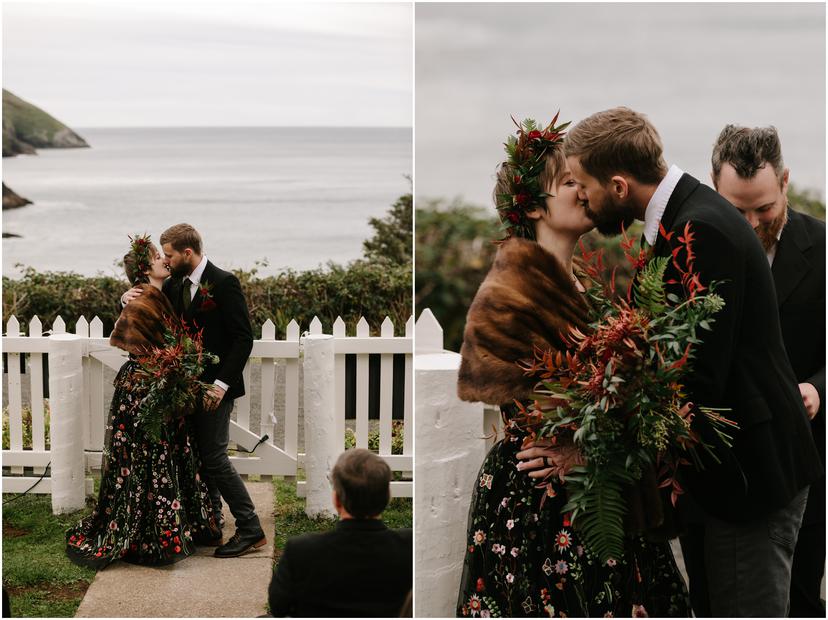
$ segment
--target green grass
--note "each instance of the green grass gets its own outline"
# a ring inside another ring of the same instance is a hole
[[[14,501],[3,507],[3,585],[10,594],[12,615],[18,617],[73,617],[86,590],[94,577],[95,571],[72,564],[65,555],[65,531],[89,511],[85,510],[70,514],[56,516],[51,513],[51,499],[49,495],[30,495]],[[15,496],[3,495],[4,501]]]
[[[276,540],[274,545],[275,555],[274,561],[278,559],[288,537],[308,532],[329,530],[334,527],[337,519],[333,518],[319,517],[311,520],[305,513],[305,499],[296,496],[296,482],[282,479],[273,479],[275,505],[274,509],[275,517]],[[389,528],[412,528],[412,500],[408,498],[393,498],[383,514],[383,520]]]

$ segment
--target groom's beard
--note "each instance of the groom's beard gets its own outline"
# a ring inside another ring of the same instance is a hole
[[[589,203],[584,203],[584,208],[587,215],[595,224],[596,228],[602,235],[611,237],[620,234],[622,230],[622,225],[625,230],[634,222],[635,217],[631,206],[616,200],[608,193],[596,207],[600,207],[596,209],[591,208]]]
[[[190,274],[191,270],[189,265],[185,264],[181,264],[176,267],[169,265],[169,270],[172,277],[177,278],[182,278]]]

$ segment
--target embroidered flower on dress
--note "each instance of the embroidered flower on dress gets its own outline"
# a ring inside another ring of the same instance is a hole
[[[479,485],[481,488],[484,487],[490,490],[492,489],[493,474],[481,474]]]
[[[634,604],[632,608],[632,618],[644,618],[649,617],[648,613],[643,605]]]
[[[507,573],[506,577],[506,581],[511,584],[512,583],[514,582],[514,575],[511,573]]]
[[[567,573],[569,569],[569,566],[567,562],[563,560],[559,560],[555,565],[555,572],[562,575]]]
[[[511,530],[512,529],[514,528],[515,522],[513,519],[509,519],[506,524],[507,529]]]
[[[468,605],[473,617],[481,611],[482,604],[481,606],[481,601],[479,595],[474,594],[470,597]]]
[[[617,561],[615,559],[611,558],[609,558],[606,563],[607,566],[613,568],[611,567],[615,567],[617,565]]]
[[[570,533],[567,530],[563,529],[557,533],[555,545],[562,551],[567,549],[571,546],[572,542]]]
[[[172,501],[171,508],[174,510],[178,510],[181,506],[180,502],[177,499]]]
[[[519,553],[519,549],[516,547],[512,547],[511,552],[512,557],[517,557]]]
[[[475,545],[481,546],[486,540],[486,533],[481,530],[477,530],[474,534],[473,540]]]

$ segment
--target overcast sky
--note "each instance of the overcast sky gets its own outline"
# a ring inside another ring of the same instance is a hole
[[[662,136],[667,160],[709,184],[710,151],[724,124],[775,125],[780,132],[784,157],[794,183],[825,196],[825,4],[548,4],[418,4],[416,12],[416,197],[459,197],[490,208],[495,167],[503,158],[503,142],[514,127],[509,114],[548,122],[559,108],[562,119],[575,121],[610,107],[624,104],[648,115]]]
[[[73,127],[180,126],[412,126],[413,9],[409,4],[325,4],[254,2],[192,3],[118,2],[3,2],[3,86]]]

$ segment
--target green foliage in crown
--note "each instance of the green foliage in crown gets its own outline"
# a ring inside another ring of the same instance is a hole
[[[556,126],[559,114],[558,112],[548,126],[542,127],[532,119],[526,119],[519,123],[512,117],[518,129],[515,135],[509,137],[504,145],[508,158],[503,165],[507,174],[508,192],[496,194],[496,206],[501,220],[506,230],[507,237],[516,236],[531,239],[535,238],[533,222],[525,215],[527,211],[536,208],[543,208],[548,194],[545,187],[541,187],[540,177],[546,166],[546,156],[563,141],[564,130],[569,126],[569,122]]]

